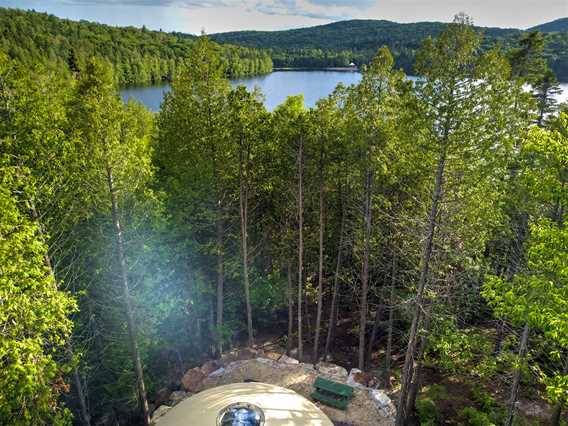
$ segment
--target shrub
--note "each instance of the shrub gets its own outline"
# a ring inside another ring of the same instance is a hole
[[[497,426],[492,421],[489,416],[489,415],[472,407],[466,407],[459,412],[459,417],[463,422],[464,425],[471,426]]]
[[[433,400],[429,398],[419,398],[416,403],[416,409],[420,422],[421,426],[432,425],[436,425],[439,418],[439,412],[437,407]]]

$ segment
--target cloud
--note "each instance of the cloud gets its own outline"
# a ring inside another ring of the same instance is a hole
[[[267,15],[275,15],[298,16],[322,20],[334,21],[350,18],[348,11],[344,8],[331,7],[323,7],[323,5],[314,5],[311,0],[306,1],[288,0],[274,0],[270,1],[258,1],[254,6],[254,10]]]
[[[265,15],[276,16],[298,16],[321,20],[331,21],[349,19],[357,9],[364,9],[375,3],[375,0],[356,0],[352,1],[346,0],[207,0],[203,1],[195,0],[63,0],[65,4],[84,5],[130,6],[141,6],[191,8],[241,8],[248,11],[255,11]]]
[[[234,5],[237,1],[225,0],[207,0],[203,1],[195,0],[64,0],[64,3],[76,5],[98,5],[121,6],[134,6],[173,7],[190,8],[199,7],[228,7]]]
[[[334,6],[350,8],[355,9],[365,9],[374,5],[378,2],[374,0],[309,0],[309,2],[315,5],[328,6]]]

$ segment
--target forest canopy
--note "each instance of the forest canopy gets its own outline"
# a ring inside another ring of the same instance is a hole
[[[114,77],[120,85],[139,84],[153,84],[165,81],[170,81],[183,60],[187,55],[196,38],[188,35],[128,27],[117,27],[84,21],[73,21],[42,13],[12,9],[0,8],[0,51],[4,51],[10,58],[17,60],[28,66],[40,63],[74,71],[83,66],[90,57],[95,56],[102,58],[112,63],[114,70]],[[222,46],[215,46],[226,65],[228,76],[234,78],[268,73],[272,71],[272,62],[267,52],[256,49],[227,44]]]

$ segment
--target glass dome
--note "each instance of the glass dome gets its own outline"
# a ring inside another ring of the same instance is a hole
[[[264,426],[264,415],[261,409],[253,404],[243,403],[237,403],[230,405],[221,411],[219,415],[217,425],[220,426]]]

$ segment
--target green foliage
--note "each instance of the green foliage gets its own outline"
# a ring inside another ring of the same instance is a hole
[[[459,416],[464,425],[471,426],[498,426],[490,419],[489,415],[484,412],[479,411],[472,407],[466,407],[459,412]]]
[[[420,421],[421,426],[427,426],[434,425],[438,424],[439,418],[439,412],[437,407],[435,403],[432,399],[428,398],[419,398],[416,402],[416,409],[418,417]]]
[[[0,342],[0,423],[16,425],[56,425],[69,424],[69,412],[58,405],[58,397],[67,389],[63,378],[69,365],[58,357],[58,352],[65,349],[73,325],[69,317],[76,307],[74,299],[67,293],[59,290],[45,263],[47,249],[37,224],[26,217],[27,200],[22,196],[27,190],[26,171],[7,165],[7,158],[0,158],[0,209],[2,213],[0,224],[0,326],[2,330]]]
[[[89,59],[94,55],[113,64],[114,77],[119,85],[138,84],[153,84],[166,80],[171,80],[187,55],[197,37],[176,33],[167,33],[130,27],[122,28],[84,21],[76,22],[37,12],[0,8],[0,51],[4,51],[12,58],[28,66],[39,62],[75,73],[81,72]],[[272,72],[272,62],[266,52],[233,45],[222,46],[216,45],[215,48],[223,58],[229,76],[235,78]]]

